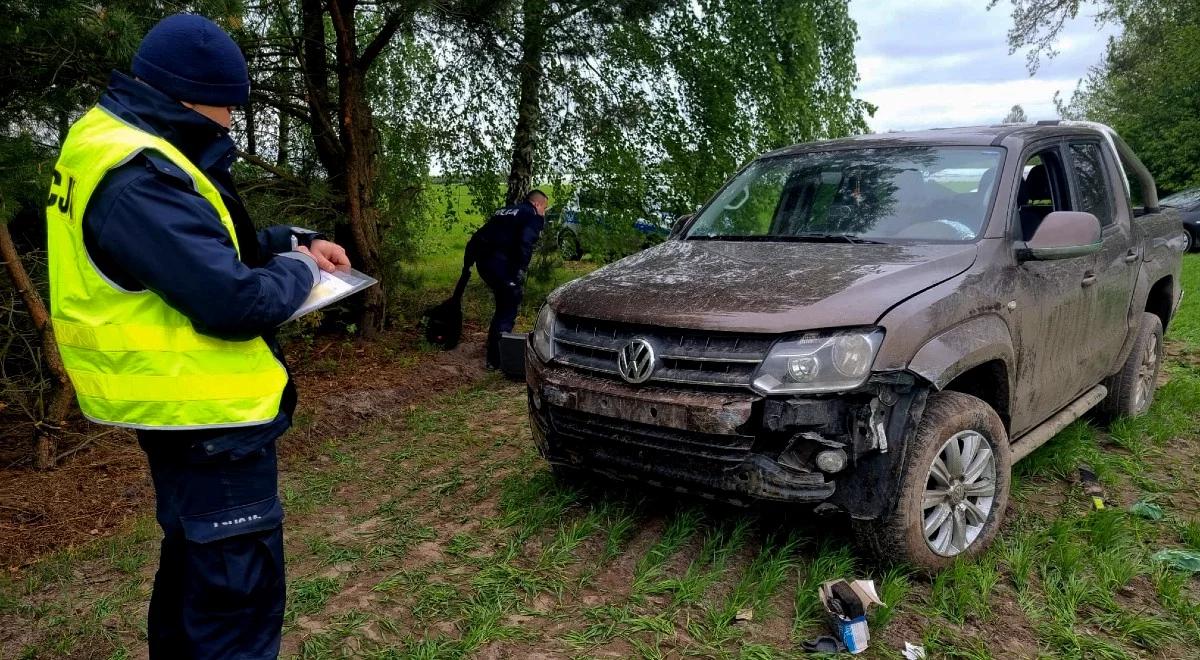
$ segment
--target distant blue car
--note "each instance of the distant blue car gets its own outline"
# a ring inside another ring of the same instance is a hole
[[[579,260],[583,256],[588,239],[593,231],[603,232],[608,229],[604,215],[599,210],[571,206],[557,214],[551,214],[551,222],[557,221],[556,241],[562,258],[569,261]],[[658,211],[651,213],[650,218],[638,218],[631,226],[643,239],[640,246],[634,248],[644,248],[662,242],[669,236],[674,217],[667,212]]]

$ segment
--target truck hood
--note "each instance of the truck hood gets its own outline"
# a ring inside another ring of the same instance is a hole
[[[688,240],[667,242],[607,266],[562,287],[551,296],[550,303],[557,313],[636,324],[718,331],[778,333],[820,328],[873,325],[891,307],[915,294],[964,272],[976,260],[975,244],[925,244],[921,245],[707,241]]]

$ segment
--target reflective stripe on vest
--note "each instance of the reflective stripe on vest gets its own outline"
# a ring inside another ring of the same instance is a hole
[[[101,423],[145,429],[188,429],[248,426],[268,422],[277,415],[287,373],[261,337],[246,341],[229,341],[198,334],[188,319],[151,291],[125,291],[110,281],[95,267],[83,243],[82,219],[91,196],[105,174],[147,149],[162,155],[189,176],[197,193],[214,207],[235,248],[239,249],[232,219],[219,193],[207,176],[167,141],[126,123],[100,107],[93,108],[71,127],[55,169],[47,207],[47,225],[52,320],[58,345],[85,417]]]

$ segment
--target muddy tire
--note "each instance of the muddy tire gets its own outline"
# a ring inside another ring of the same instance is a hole
[[[1152,404],[1159,370],[1161,366],[1163,354],[1163,329],[1159,316],[1143,312],[1137,336],[1130,353],[1120,371],[1107,379],[1104,383],[1108,390],[1108,394],[1098,407],[1098,412],[1103,419],[1111,421],[1121,417],[1131,417],[1143,414]]]
[[[933,574],[950,565],[959,556],[974,556],[984,551],[996,535],[1005,511],[1010,490],[1011,455],[1007,433],[997,413],[985,402],[973,396],[956,392],[940,392],[930,396],[922,419],[906,448],[900,486],[895,507],[878,520],[853,522],[858,543],[886,563],[906,563],[926,574]]]

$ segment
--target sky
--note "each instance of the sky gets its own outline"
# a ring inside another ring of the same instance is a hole
[[[1067,99],[1091,66],[1101,61],[1108,38],[1116,32],[1112,27],[1098,27],[1093,20],[1094,9],[1085,2],[1078,18],[1068,23],[1059,39],[1057,57],[1043,61],[1035,76],[1029,76],[1024,50],[1010,55],[1006,36],[1012,22],[1010,2],[1003,0],[992,11],[987,11],[987,0],[851,0],[850,11],[858,26],[860,39],[856,46],[857,67],[861,78],[856,96],[879,106],[869,124],[875,132],[999,123],[1014,104],[1021,104],[1031,121],[1057,118],[1052,98],[1057,90]]]

